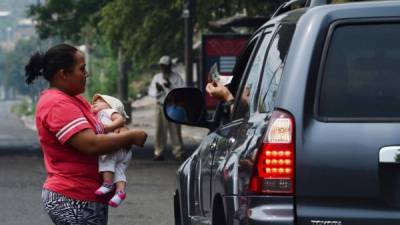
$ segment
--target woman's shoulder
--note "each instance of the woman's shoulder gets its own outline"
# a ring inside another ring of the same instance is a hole
[[[58,106],[62,107],[68,105],[69,101],[67,97],[61,94],[50,89],[49,89],[42,92],[40,97],[36,106],[36,120],[45,120],[45,119],[50,112]]]
[[[70,96],[66,94],[61,91],[52,89],[47,89],[49,90],[43,91],[41,95],[37,105],[38,110],[43,109],[50,109],[56,106],[61,106],[65,107],[74,105],[79,106],[80,102],[86,105],[85,102],[86,100],[79,98],[75,98]]]
[[[48,103],[46,102],[55,104],[61,102],[68,102],[73,100],[68,96],[69,95],[63,93],[60,91],[52,89],[48,89],[48,90],[43,91],[40,97],[39,102]]]
[[[43,98],[47,98],[45,97],[57,99],[68,98],[68,95],[62,91],[61,91],[57,89],[47,89],[43,91],[42,92],[40,97]]]

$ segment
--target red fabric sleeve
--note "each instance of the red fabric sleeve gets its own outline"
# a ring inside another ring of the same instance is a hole
[[[71,137],[75,134],[85,129],[92,128],[84,115],[81,108],[80,108],[73,103],[68,101],[62,101],[55,104],[50,110],[47,117],[46,121],[47,127],[48,125],[49,130],[55,134],[57,139],[63,144]]]

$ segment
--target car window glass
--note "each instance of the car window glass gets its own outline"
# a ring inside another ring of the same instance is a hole
[[[329,45],[324,68],[323,68],[318,109],[318,116],[326,118],[391,118],[400,117],[400,93],[399,89],[400,79],[399,73],[400,69],[400,24],[393,23],[389,24],[379,23],[377,24],[363,24],[343,25],[336,28],[333,33]]]
[[[254,39],[250,40],[250,41],[247,46],[243,51],[238,58],[238,59],[232,72],[233,77],[231,82],[228,86],[228,88],[235,97],[236,92],[238,88],[239,84],[243,77],[242,76],[246,67],[246,65],[253,51],[257,41],[260,37],[255,37]]]
[[[265,34],[253,60],[248,68],[251,68],[248,74],[247,79],[244,85],[241,90],[241,92],[238,96],[239,98],[237,102],[237,106],[234,115],[234,119],[245,118],[249,116],[250,112],[254,112],[254,103],[256,95],[258,81],[260,77],[262,66],[271,37],[271,32]]]
[[[274,106],[275,95],[279,85],[281,79],[282,71],[284,63],[294,32],[295,28],[295,24],[282,24],[279,28],[271,44],[265,64],[262,77],[262,81],[260,91],[259,107],[259,111],[264,113],[273,110]]]

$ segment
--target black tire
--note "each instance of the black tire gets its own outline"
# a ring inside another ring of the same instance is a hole
[[[212,221],[212,225],[227,225],[226,221],[225,220],[225,214],[223,206],[222,199],[220,198],[216,198],[214,204],[213,203]]]
[[[180,206],[179,195],[176,191],[174,194],[174,213],[175,225],[182,225],[181,216]]]

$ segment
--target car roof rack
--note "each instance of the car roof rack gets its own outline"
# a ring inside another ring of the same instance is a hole
[[[276,11],[275,11],[271,17],[272,18],[277,16],[281,14],[289,11],[294,9],[308,7],[312,7],[329,4],[332,1],[330,0],[291,0],[289,1],[284,3],[280,5]]]
[[[291,0],[289,1],[284,3],[280,5],[276,11],[275,11],[271,17],[272,18],[277,16],[288,11],[292,10],[296,8],[301,8],[305,7],[308,0]]]
[[[326,5],[330,3],[332,1],[330,0],[307,0],[306,5],[306,7],[311,7],[309,8],[322,5]]]

